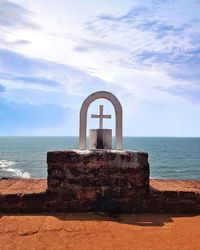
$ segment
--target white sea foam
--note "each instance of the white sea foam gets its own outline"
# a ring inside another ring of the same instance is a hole
[[[16,167],[16,162],[4,160],[0,160],[0,179],[3,178],[30,178],[30,173],[26,172],[14,167],[15,165]]]
[[[16,163],[12,161],[2,160],[0,160],[0,168],[7,168],[9,166],[17,164]]]

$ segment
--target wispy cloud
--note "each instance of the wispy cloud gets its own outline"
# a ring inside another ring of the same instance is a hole
[[[0,3],[0,31],[1,35],[0,42],[0,46],[6,48],[11,48],[13,49],[19,47],[25,46],[30,44],[31,42],[26,39],[12,38],[14,36],[13,32],[19,32],[25,29],[30,30],[40,30],[42,29],[40,25],[36,22],[31,21],[30,17],[34,17],[35,13],[21,4],[14,2],[5,0],[1,0]]]
[[[78,45],[74,49],[79,52],[88,52],[94,50],[99,50],[99,51],[107,53],[109,51],[116,51],[127,52],[127,48],[120,45],[114,43],[106,42],[98,40],[81,39],[83,40],[79,40]]]
[[[0,43],[3,47],[8,46],[16,46],[21,45],[19,46],[29,45],[30,43],[29,41],[25,40],[9,40],[1,39],[0,37]]]
[[[56,87],[60,87],[61,84],[58,82],[54,80],[42,77],[35,77],[19,76],[11,74],[0,73],[0,80],[13,81],[26,83],[24,84],[30,84],[28,83],[34,84],[50,86]]]
[[[60,103],[73,105],[71,103],[76,103],[78,97],[84,96],[91,92],[97,91],[101,88],[106,89],[110,89],[110,85],[104,81],[81,70],[75,67],[65,65],[47,61],[43,59],[31,58],[25,56],[18,53],[7,50],[0,50],[0,60],[1,70],[0,77],[2,84],[7,87],[7,92],[3,94],[5,98],[9,98],[9,100],[17,101],[18,92],[16,94],[16,89],[20,89],[21,93],[23,93],[24,97],[23,99],[28,102],[27,97],[30,96],[30,102],[33,103],[33,93],[31,93],[32,89],[39,90],[45,92],[49,91],[55,94],[52,96],[53,99],[41,97],[42,100],[51,101],[55,102],[54,96],[57,95],[57,101]],[[23,91],[28,90],[27,95]],[[38,95],[38,103],[40,101],[39,94]],[[11,93],[13,98],[15,98],[11,100]],[[28,89],[30,88],[31,90],[29,93]],[[45,95],[49,95],[47,92]],[[62,96],[64,92],[65,96]],[[37,100],[37,95],[35,97]],[[59,92],[60,94],[60,99],[59,96]]]
[[[139,64],[142,64],[148,67],[154,66],[159,67],[160,67],[164,70],[172,77],[178,80],[184,81],[182,80],[188,80],[195,83],[200,83],[200,70],[199,72],[200,64],[200,49],[196,49],[196,48],[189,50],[185,52],[178,50],[178,48],[173,48],[170,52],[160,51],[161,52],[149,51],[148,50],[137,54],[137,60]]]
[[[177,84],[177,85],[166,88],[158,87],[159,90],[167,92],[173,95],[178,96],[182,98],[184,98],[192,102],[193,103],[199,104],[200,102],[200,86],[196,85],[197,86],[189,84],[188,85],[184,84]]]
[[[115,44],[120,44],[127,49],[118,61],[123,67],[142,68],[152,68],[162,70],[167,73],[172,77],[176,79],[187,79],[193,81],[199,80],[199,73],[197,69],[200,68],[200,42],[199,38],[200,34],[200,21],[199,14],[200,2],[198,1],[190,2],[192,1],[153,1],[149,4],[148,2],[144,1],[135,6],[122,15],[116,15],[108,14],[100,15],[87,23],[86,28],[95,36],[107,40],[111,39],[115,41]],[[190,71],[187,78],[186,68]]]
[[[0,3],[0,27],[7,28],[7,27],[10,28],[26,27],[31,28],[39,28],[39,24],[38,26],[37,24],[30,22],[28,16],[34,13],[21,5],[17,3],[11,2],[12,1],[1,0]]]

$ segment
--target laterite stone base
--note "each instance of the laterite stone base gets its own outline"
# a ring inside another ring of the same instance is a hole
[[[66,200],[61,195],[59,196],[55,193],[49,193],[47,190],[47,179],[11,179],[7,180],[0,180],[0,213],[32,213],[65,212],[73,212],[75,203]],[[172,213],[176,214],[187,213],[200,213],[200,180],[190,180],[150,179],[150,189],[146,198],[135,203],[128,203],[129,213]],[[92,203],[87,203],[84,199],[76,202],[77,208],[76,210],[80,212],[80,207],[85,208],[85,211],[96,211],[91,207]],[[124,212],[127,205],[127,204],[124,204]]]
[[[73,212],[80,211],[94,211],[133,212],[132,209],[139,201],[144,199],[149,194],[149,173],[148,154],[143,152],[109,150],[86,150],[82,151],[76,150],[71,151],[66,151],[48,152],[47,156],[48,170],[48,187],[47,191],[49,195],[56,196],[61,205],[63,211],[69,211]]]
[[[48,180],[36,179],[20,179],[0,180],[0,212],[9,213],[28,213],[65,212],[69,213],[74,212],[90,212],[99,211],[117,213],[200,213],[200,180],[170,180],[162,179],[158,180],[154,179],[149,181],[149,172],[148,153],[129,151],[104,150],[74,151],[64,151],[48,152],[47,158],[48,168]]]

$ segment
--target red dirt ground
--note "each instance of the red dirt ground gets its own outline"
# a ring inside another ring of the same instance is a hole
[[[161,250],[165,249],[200,250],[200,216],[190,215],[181,215],[177,216],[171,215],[148,214],[130,215],[118,215],[114,216],[97,213],[81,213],[79,214],[63,214],[41,215],[6,215],[0,214],[0,250],[44,250],[48,249],[53,250],[92,250],[115,249],[125,250],[129,249],[136,250],[144,250],[148,249]]]

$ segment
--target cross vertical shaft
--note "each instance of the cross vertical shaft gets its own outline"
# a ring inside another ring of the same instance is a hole
[[[100,115],[99,120],[99,128],[102,129],[103,129],[103,105],[100,105],[99,108]]]

